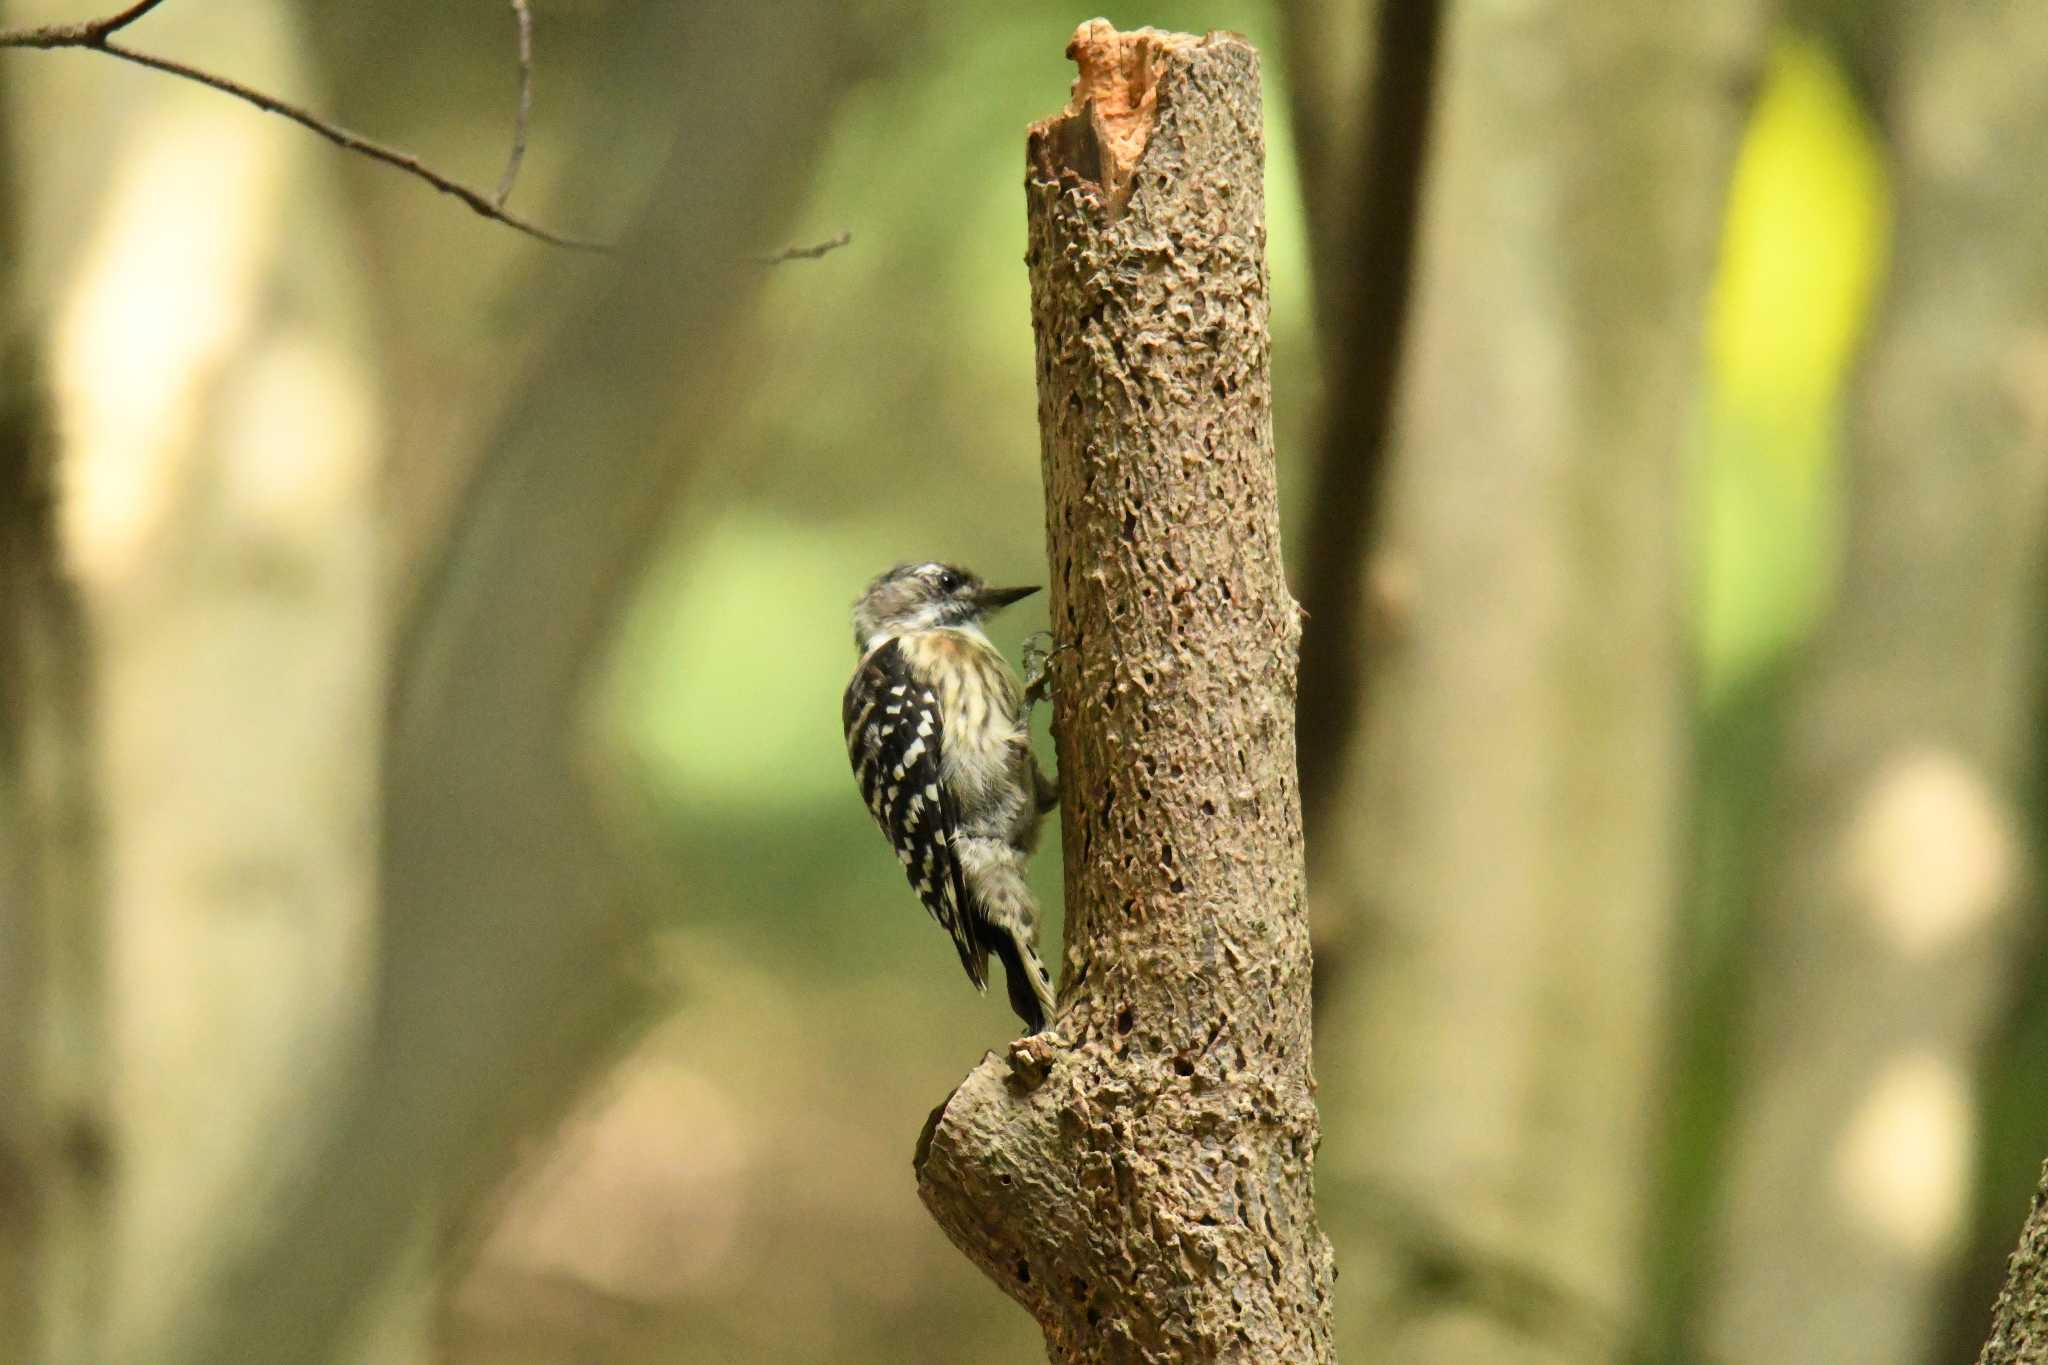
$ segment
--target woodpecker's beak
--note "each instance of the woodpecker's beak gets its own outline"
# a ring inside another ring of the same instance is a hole
[[[983,611],[992,612],[1040,591],[1038,586],[1019,587],[995,589],[984,589],[978,596],[978,603]]]

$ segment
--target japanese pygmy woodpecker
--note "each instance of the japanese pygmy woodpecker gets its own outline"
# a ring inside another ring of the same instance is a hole
[[[991,952],[1004,963],[1010,1002],[1030,1033],[1040,1032],[1055,1009],[1052,981],[1037,951],[1037,906],[1024,877],[1043,814],[1058,802],[1057,786],[1039,768],[1029,742],[1028,712],[1018,678],[981,629],[985,616],[1038,590],[1034,587],[993,589],[964,569],[941,563],[897,565],[874,580],[853,606],[852,621],[859,660],[843,699],[843,721],[851,764],[865,799],[928,911],[949,932],[969,978],[984,991]]]

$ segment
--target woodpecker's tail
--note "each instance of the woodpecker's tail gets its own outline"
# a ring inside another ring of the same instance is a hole
[[[1009,1001],[1030,1034],[1042,1031],[1056,1008],[1052,979],[1037,950],[1037,907],[1024,877],[1024,854],[998,839],[960,839],[958,848],[972,904],[969,912],[981,944],[1003,962]]]

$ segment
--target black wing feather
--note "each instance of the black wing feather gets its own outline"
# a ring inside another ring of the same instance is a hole
[[[843,698],[842,718],[852,767],[869,810],[894,847],[911,884],[932,916],[951,936],[967,974],[977,988],[986,989],[987,950],[976,941],[968,922],[969,900],[955,845],[959,823],[957,804],[941,779],[943,728],[937,687],[918,676],[893,637],[868,653],[859,664]]]

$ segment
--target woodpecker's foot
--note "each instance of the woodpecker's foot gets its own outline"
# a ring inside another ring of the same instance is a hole
[[[1043,1083],[1053,1066],[1058,1054],[1066,1045],[1066,1039],[1048,1029],[1016,1039],[1009,1046],[1007,1059],[1012,1075],[1012,1082],[1021,1092],[1033,1090]]]
[[[1049,697],[1051,683],[1050,666],[1052,659],[1071,646],[1055,643],[1050,631],[1037,631],[1026,637],[1021,648],[1021,657],[1025,681],[1024,697],[1027,707],[1034,706]]]

